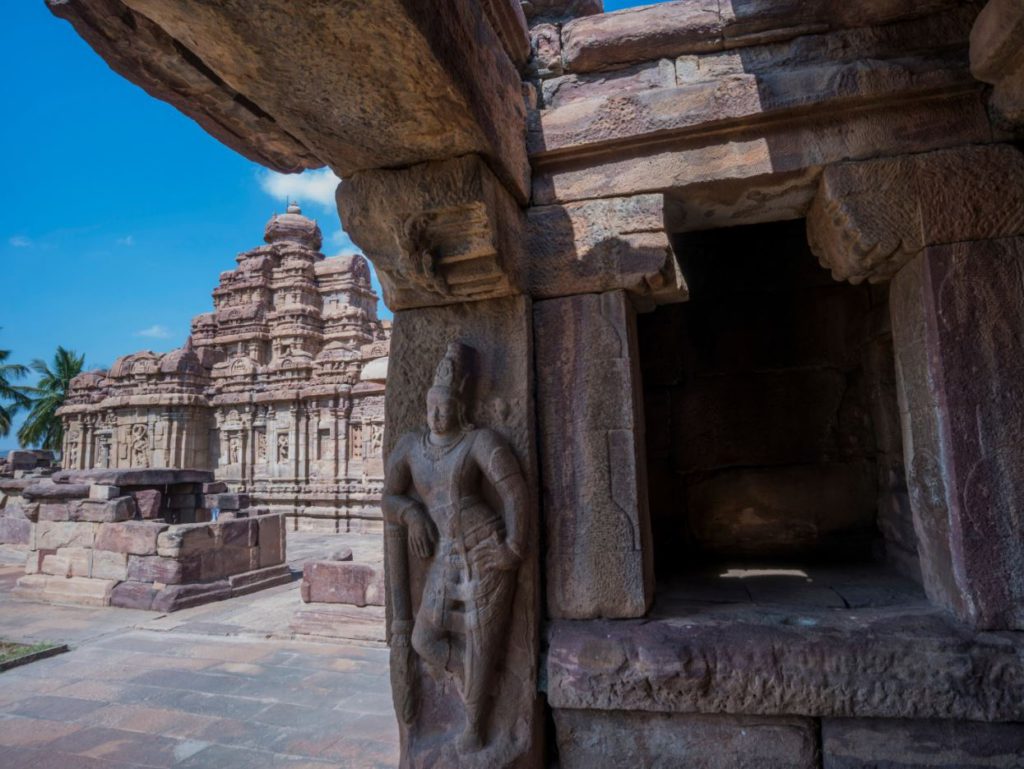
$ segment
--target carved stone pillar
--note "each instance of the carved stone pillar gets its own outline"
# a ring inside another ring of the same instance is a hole
[[[978,629],[1024,629],[1024,542],[1020,537],[1019,509],[1024,487],[1024,392],[1019,362],[1024,356],[1024,239],[1011,236],[1024,234],[1024,155],[1010,146],[995,145],[835,166],[826,171],[808,219],[808,237],[817,256],[840,279],[882,281],[892,277],[890,300],[905,465],[923,584],[930,599]]]
[[[533,309],[538,378],[538,418],[540,433],[540,462],[545,504],[547,609],[551,618],[619,618],[644,616],[653,598],[654,583],[647,487],[642,401],[634,311],[624,290],[600,294],[586,294],[538,302]]]
[[[506,629],[495,644],[470,660],[469,668],[485,669],[494,676],[488,688],[489,711],[481,747],[465,751],[457,745],[467,725],[469,711],[455,673],[433,669],[395,638],[410,632],[408,620],[416,617],[412,634],[415,646],[421,606],[437,573],[434,558],[420,558],[411,547],[394,545],[406,542],[404,527],[391,520],[386,523],[389,600],[389,641],[392,646],[392,679],[401,730],[402,767],[444,766],[454,769],[541,767],[542,723],[537,686],[539,654],[539,569],[533,388],[532,311],[530,299],[522,296],[396,312],[386,397],[385,453],[388,461],[384,512],[388,519],[388,494],[405,493],[394,467],[396,453],[411,445],[415,450],[425,438],[426,397],[439,362],[452,342],[459,342],[470,351],[469,386],[464,395],[468,421],[478,434],[492,432],[508,445],[526,484],[522,508],[522,560],[515,569]],[[479,490],[452,486],[461,515],[478,515],[480,500],[496,513],[503,510],[503,496],[485,482]],[[467,593],[465,608],[455,613],[465,618],[451,621],[464,630],[492,622],[484,597],[474,610],[474,599]],[[452,480],[441,474],[431,480],[447,495]],[[495,478],[507,477],[495,455],[489,454],[498,465]],[[474,655],[474,643],[467,639],[465,654]],[[413,693],[411,710],[404,707],[409,691]],[[455,532],[465,542],[473,531]],[[432,516],[448,515],[440,509],[429,511]],[[411,598],[411,605],[403,606],[404,596]]]

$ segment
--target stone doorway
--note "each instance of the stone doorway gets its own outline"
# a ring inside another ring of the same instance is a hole
[[[780,584],[793,586],[795,597],[806,596],[808,584],[832,579],[820,570],[842,568],[838,581],[888,579],[896,570],[919,581],[914,530],[905,487],[888,304],[888,285],[838,283],[819,265],[807,246],[804,221],[799,220],[678,235],[674,244],[690,288],[690,302],[664,306],[638,317],[639,347],[644,389],[650,498],[656,573],[661,597],[676,584],[694,585],[696,574],[713,580],[753,575],[769,582],[776,597]],[[825,596],[839,606],[851,603],[838,594]]]

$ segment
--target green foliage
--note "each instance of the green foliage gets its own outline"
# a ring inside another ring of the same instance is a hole
[[[17,435],[20,445],[60,451],[62,444],[63,430],[60,418],[56,412],[64,402],[71,379],[83,371],[85,355],[78,355],[59,346],[53,358],[52,367],[42,360],[33,360],[29,367],[41,376],[35,387],[27,387],[23,390],[30,398],[29,414]]]
[[[5,437],[9,433],[13,419],[19,409],[28,407],[30,401],[23,389],[12,384],[12,380],[20,379],[28,374],[28,369],[24,365],[7,363],[10,356],[10,350],[0,350],[0,437]]]

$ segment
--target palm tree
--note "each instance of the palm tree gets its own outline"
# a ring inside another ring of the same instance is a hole
[[[84,365],[84,355],[78,355],[58,345],[51,369],[44,361],[37,359],[32,361],[30,368],[41,376],[35,387],[28,387],[23,390],[31,399],[30,410],[25,422],[16,434],[22,446],[37,446],[41,448],[60,451],[62,445],[63,429],[60,418],[56,413],[65,400],[70,380],[82,372]]]
[[[27,375],[28,370],[25,366],[6,362],[11,354],[9,350],[0,350],[0,401],[4,401],[8,404],[0,403],[0,438],[8,435],[14,415],[21,408],[29,406],[29,400],[20,388],[12,384],[11,380],[22,378]]]

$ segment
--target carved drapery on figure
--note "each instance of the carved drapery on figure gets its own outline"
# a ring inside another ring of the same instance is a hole
[[[149,466],[149,457],[150,457],[148,428],[143,424],[137,424],[132,427],[132,460],[131,467],[145,468]]]
[[[466,420],[467,348],[457,343],[448,346],[427,395],[427,428],[403,434],[388,458],[383,504],[389,565],[391,672],[397,715],[408,726],[436,715],[424,711],[417,685],[425,672],[440,687],[455,686],[465,708],[465,725],[456,746],[459,766],[504,767],[512,757],[504,755],[500,740],[508,725],[492,723],[494,684],[506,652],[509,622],[519,567],[526,553],[529,504],[526,480],[508,442],[493,430],[476,428]],[[414,573],[424,573],[422,581],[413,577]]]

